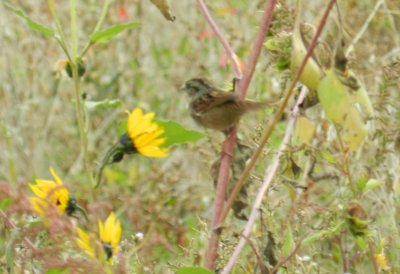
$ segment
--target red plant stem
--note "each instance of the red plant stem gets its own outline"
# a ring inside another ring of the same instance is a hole
[[[215,262],[217,258],[218,245],[220,232],[218,226],[224,206],[226,191],[228,186],[229,178],[229,172],[232,159],[232,154],[234,150],[237,130],[235,126],[230,132],[229,136],[225,141],[223,145],[223,149],[221,157],[221,163],[218,178],[215,197],[213,217],[211,225],[212,229],[205,260],[205,266],[209,269],[214,269]]]
[[[16,229],[17,227],[8,217],[3,210],[0,210],[0,215],[3,219],[5,224],[10,228],[12,229]],[[23,238],[23,239],[27,246],[34,252],[38,251],[37,250],[37,249],[31,241],[26,237]]]
[[[251,52],[248,59],[248,63],[246,64],[244,76],[240,81],[238,90],[240,99],[244,99],[245,97],[257,64],[262,48],[270,23],[272,19],[272,14],[277,0],[270,0],[266,2],[266,3],[263,15],[260,22],[259,29],[258,33]]]
[[[208,10],[208,9],[206,5],[203,0],[197,0],[198,5],[199,4],[201,11],[202,11],[205,18],[213,31],[221,44],[224,48],[226,52],[229,59],[231,60],[235,74],[235,78],[241,79],[242,77],[242,73],[238,59],[237,55],[235,53],[226,40],[223,36],[219,29]]]
[[[212,223],[211,225],[212,229],[207,252],[205,256],[205,266],[210,269],[213,269],[217,256],[217,250],[219,239],[219,234],[215,228],[222,213],[222,210],[224,206],[224,199],[229,179],[229,173],[236,136],[236,128],[233,128],[224,143],[221,158],[221,163],[219,171],[214,204],[214,209]],[[236,78],[240,79],[242,77],[242,73],[237,56],[219,30],[216,24],[208,10],[203,0],[197,0],[201,10],[206,20],[215,34],[217,38],[226,51],[228,58],[230,58]]]
[[[218,229],[219,223],[224,207],[224,203],[225,195],[229,179],[229,173],[236,137],[236,128],[233,128],[224,143],[221,159],[221,164],[218,178],[212,223],[212,233],[210,238],[206,257],[205,266],[210,269],[214,269],[215,262],[218,255],[217,253],[219,237]],[[263,42],[267,32],[270,21],[271,21],[272,13],[276,0],[271,0],[266,3],[264,15],[261,20],[259,31],[255,42],[249,57],[248,65],[246,67],[244,79],[244,85],[239,82],[238,89],[234,92],[238,93],[240,98],[244,98],[253,75],[258,60],[261,52]],[[197,0],[206,19],[226,51],[229,58],[231,59],[234,69],[237,78],[241,79],[241,74],[240,67],[238,63],[236,55],[224,38],[212,18],[203,0]]]

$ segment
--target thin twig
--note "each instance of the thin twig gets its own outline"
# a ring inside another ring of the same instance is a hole
[[[390,27],[393,29],[394,33],[399,33],[399,31],[397,29],[395,21],[393,17],[393,13],[392,15],[391,12],[388,8],[386,1],[384,0],[384,12],[388,18],[388,19],[390,22]],[[393,38],[395,42],[397,48],[398,47],[400,46],[400,40],[398,35],[394,35]]]
[[[246,236],[246,239],[248,243],[256,257],[257,261],[257,263],[260,268],[261,273],[266,273],[267,268],[263,262],[263,261],[260,255],[258,254],[257,249],[253,242],[248,238]]]
[[[376,259],[374,255],[374,250],[375,248],[373,242],[370,241],[368,247],[369,245],[369,252],[368,252],[370,256],[372,267],[373,265],[374,274],[379,274],[379,268],[377,264]]]
[[[56,25],[57,30],[59,35],[59,37],[56,36],[55,38],[60,45],[67,57],[70,63],[72,62],[72,58],[70,54],[69,53],[66,43],[66,38],[63,31],[62,26],[58,17],[55,9],[53,0],[47,0],[48,7],[51,15]]]
[[[228,43],[226,39],[223,36],[217,25],[213,19],[204,1],[202,0],[197,0],[198,5],[199,4],[201,11],[202,11],[205,18],[213,31],[221,44],[224,48],[226,52],[229,59],[231,60],[235,75],[236,78],[241,79],[242,77],[242,73],[238,59],[237,55],[235,53]]]
[[[244,183],[251,170],[254,166],[256,161],[260,155],[264,147],[272,133],[276,124],[280,121],[281,117],[290,98],[293,92],[293,90],[301,75],[306,64],[308,60],[312,54],[314,49],[317,44],[317,40],[321,34],[329,13],[333,6],[336,0],[331,0],[321,20],[317,30],[314,36],[311,41],[305,57],[304,58],[301,64],[298,68],[290,86],[286,92],[281,104],[268,125],[267,129],[262,138],[258,147],[254,152],[251,158],[237,181],[225,207],[219,225],[221,224],[228,214],[231,207],[240,191],[240,190]]]
[[[103,6],[102,10],[101,15],[92,33],[93,34],[98,31],[99,31],[101,27],[105,20],[106,16],[107,15],[110,3],[110,0],[105,0]],[[83,57],[90,48],[90,47],[94,45],[94,44],[90,39],[80,54],[79,57]]]
[[[353,39],[349,45],[346,51],[346,55],[345,53],[346,57],[352,49],[353,51],[354,46],[359,40],[362,36],[368,27],[368,26],[378,11],[380,7],[384,2],[384,0],[381,0],[377,2],[374,8],[368,17],[365,21],[364,24],[360,30],[357,34]]]
[[[278,262],[273,268],[270,273],[273,274],[275,274],[281,266],[282,266],[290,260],[297,252],[300,248],[303,241],[309,234],[310,233],[303,235],[295,246],[293,250],[289,255]]]
[[[293,132],[299,109],[299,106],[303,101],[307,94],[308,90],[307,88],[303,87],[301,92],[291,113],[287,128],[284,137],[277,153],[273,161],[271,166],[267,169],[264,178],[264,182],[260,188],[256,198],[248,221],[244,230],[242,234],[243,234],[230,259],[226,266],[224,268],[222,274],[226,274],[230,273],[234,266],[246,242],[246,238],[248,238],[251,233],[254,224],[259,214],[263,198],[270,185],[279,165],[280,159],[290,141],[291,136]]]
[[[78,46],[77,21],[76,4],[76,0],[70,0],[70,14],[71,34],[71,51],[73,62],[76,62]]]
[[[342,267],[343,273],[348,273],[348,261],[347,257],[346,252],[343,247],[342,243],[341,238],[340,236],[337,236],[335,237],[338,244],[342,259]]]
[[[239,98],[243,99],[245,97],[257,64],[263,45],[264,40],[266,36],[270,23],[272,19],[272,14],[277,0],[270,0],[266,2],[266,3],[263,15],[261,19],[261,22],[259,26],[259,30],[251,52],[250,52],[247,64],[245,68],[245,73],[242,80],[240,80],[239,85]]]

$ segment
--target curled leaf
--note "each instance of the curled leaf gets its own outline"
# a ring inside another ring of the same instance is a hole
[[[122,104],[121,103],[120,99],[105,99],[101,101],[85,101],[85,104],[88,110],[91,110],[103,108],[109,108],[118,107]]]
[[[168,20],[173,22],[176,18],[175,16],[171,14],[169,6],[167,0],[150,0],[160,11],[164,17]]]
[[[288,32],[283,31],[273,36],[267,38],[266,42],[264,43],[264,47],[271,52],[272,56],[276,57],[276,68],[280,71],[282,71],[290,68],[290,62],[292,50],[292,37],[291,39],[292,34]]]
[[[350,230],[354,236],[363,236],[367,234],[368,232],[368,227],[369,221],[368,216],[366,212],[362,206],[358,203],[356,202],[352,202],[347,210],[347,222]]]
[[[370,179],[370,181],[369,179],[367,183],[366,181],[366,184],[365,189],[370,190],[380,187],[384,185],[384,182],[376,180],[377,179]]]
[[[305,56],[307,52],[307,48],[306,43],[303,37],[304,37],[302,29],[300,24],[296,24],[292,38],[292,47],[291,64],[291,68],[292,74],[296,73],[297,69],[300,67],[301,63]],[[315,59],[312,56],[307,62],[302,73],[300,77],[300,82],[309,88],[310,91],[316,91],[318,87],[320,79],[323,77],[323,73],[319,65]]]
[[[370,104],[369,99],[365,91],[361,91],[361,86],[355,92],[351,86],[341,79],[343,77],[333,69],[328,69],[325,76],[320,82],[318,88],[318,97],[327,116],[335,125],[343,141],[351,151],[354,151],[361,143],[367,134],[368,131],[366,122],[362,117],[372,115],[372,107]]]

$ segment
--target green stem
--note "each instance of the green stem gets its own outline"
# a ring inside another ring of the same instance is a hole
[[[96,183],[94,187],[96,188],[100,185],[101,181],[102,173],[104,168],[108,165],[112,164],[114,162],[110,162],[110,158],[114,156],[118,151],[119,153],[121,149],[119,143],[110,148],[107,152],[100,165],[100,167],[98,172],[96,175],[95,181]]]
[[[97,23],[95,28],[93,32],[94,33],[98,31],[101,27],[104,22],[105,19],[108,12],[108,9],[110,4],[110,0],[105,0],[104,3],[101,15],[98,22]]]
[[[90,48],[93,44],[94,46],[94,43],[90,41],[89,41],[83,50],[80,54],[79,57],[82,58]]]
[[[58,42],[66,55],[69,62],[70,63],[72,63],[72,60],[70,55],[69,54],[68,49],[67,49],[65,44],[64,44],[60,38],[56,37],[57,42]]]
[[[96,32],[100,29],[104,22],[109,9],[110,1],[111,0],[105,0],[103,5],[102,12],[98,21],[92,33],[92,34]],[[82,57],[84,56],[89,49],[94,43],[91,41],[89,41],[79,56]]]
[[[78,46],[77,37],[76,12],[76,0],[70,0],[70,10],[71,30],[71,41],[72,57],[74,62],[77,62],[76,58],[77,56],[77,48]]]
[[[72,76],[74,84],[75,97],[76,103],[76,115],[78,124],[80,139],[81,150],[83,154],[85,169],[90,182],[93,184],[92,168],[89,155],[88,148],[88,137],[87,139],[88,128],[85,122],[87,118],[84,111],[84,107],[81,95],[82,95],[80,84],[80,78],[78,74],[78,67],[80,62],[80,58],[77,55],[78,42],[77,37],[77,31],[78,33],[77,25],[76,4],[76,0],[70,0],[70,9],[71,31],[71,41],[72,61],[70,64],[72,71]]]
[[[76,104],[75,103],[76,109],[76,113],[78,124],[80,139],[81,149],[83,153],[85,168],[90,182],[93,182],[92,172],[92,168],[90,162],[89,154],[88,149],[87,128],[85,125],[85,118],[82,99],[81,96],[80,81],[78,73],[78,62],[73,62],[75,63],[71,63],[72,72],[74,85],[75,96]]]
[[[56,25],[57,31],[58,31],[59,37],[56,37],[56,39],[62,48],[66,55],[70,63],[72,63],[72,60],[67,48],[66,43],[66,39],[62,29],[62,26],[56,12],[55,11],[53,0],[47,0],[47,3],[51,14]]]
[[[7,129],[4,125],[3,127],[3,137],[5,141],[8,154],[8,162],[9,174],[10,184],[13,188],[14,191],[17,190],[17,184],[16,186],[17,179],[15,165],[15,163],[13,155],[12,147],[8,130]]]

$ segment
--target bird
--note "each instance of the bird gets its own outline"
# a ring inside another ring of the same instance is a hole
[[[189,106],[190,115],[198,124],[206,128],[226,132],[238,123],[242,115],[249,111],[257,110],[263,107],[270,105],[270,102],[257,102],[239,98],[235,93],[222,90],[216,87],[208,80],[204,78],[194,78],[185,82],[185,84],[180,88],[187,93],[190,99]]]

